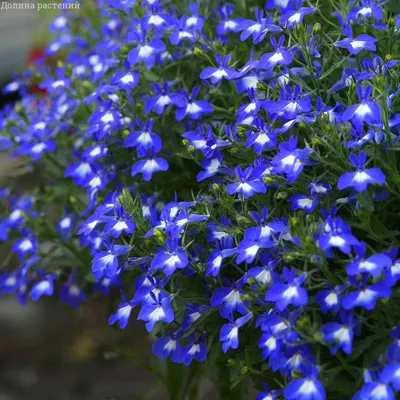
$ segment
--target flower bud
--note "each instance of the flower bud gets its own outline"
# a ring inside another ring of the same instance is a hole
[[[321,24],[319,23],[315,23],[313,26],[313,33],[318,33],[321,29]]]
[[[193,145],[189,145],[188,147],[188,151],[190,152],[194,152],[195,151],[195,147]]]
[[[288,193],[286,192],[280,192],[276,194],[275,198],[278,199],[286,199],[288,195]]]
[[[246,366],[242,368],[241,371],[241,375],[247,375],[249,372],[249,368]]]
[[[215,183],[212,185],[212,189],[215,191],[218,191],[219,189],[219,185]]]
[[[311,144],[314,145],[319,145],[321,144],[321,140],[319,138],[315,137],[314,136],[311,140]]]

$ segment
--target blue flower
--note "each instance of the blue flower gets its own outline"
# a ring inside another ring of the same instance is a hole
[[[179,108],[186,106],[184,100],[180,93],[168,93],[168,83],[165,81],[162,87],[157,83],[154,84],[154,89],[157,95],[146,100],[144,108],[144,112],[148,113],[154,108],[157,114],[162,114],[167,106],[168,107],[171,104],[173,104]]]
[[[322,326],[321,330],[324,336],[324,340],[328,342],[333,342],[330,346],[331,355],[335,355],[340,348],[347,354],[351,354],[354,334],[353,330],[357,323],[352,313],[348,312],[341,312],[339,315],[342,323],[332,322],[327,323]]]
[[[301,194],[294,194],[287,199],[291,204],[291,209],[294,210],[299,209],[304,210],[308,213],[310,213],[315,209],[318,204],[318,200],[309,196]]]
[[[188,264],[188,257],[184,248],[179,246],[179,240],[176,238],[172,239],[166,239],[166,246],[158,249],[151,263],[151,270],[162,269],[165,275],[168,276],[172,275],[176,269],[186,268]]]
[[[362,50],[369,50],[374,51],[377,49],[374,43],[378,40],[369,35],[365,34],[360,34],[354,39],[352,35],[352,30],[350,25],[346,25],[342,27],[343,33],[348,37],[338,41],[334,43],[334,46],[347,48],[347,49],[351,54],[356,55]]]
[[[217,52],[216,57],[216,61],[219,68],[211,67],[206,67],[200,74],[201,79],[210,79],[212,84],[218,83],[221,79],[230,79],[232,75],[236,71],[232,68],[228,67],[228,63],[230,58],[230,54],[226,55],[222,58],[221,54]]]
[[[227,193],[231,195],[235,193],[239,194],[241,197],[246,198],[253,196],[256,193],[266,193],[266,187],[262,180],[252,175],[253,168],[250,166],[242,170],[242,168],[238,165],[236,169],[238,180],[238,182],[232,183],[227,185],[226,189]]]
[[[148,151],[159,152],[162,147],[162,143],[160,137],[156,133],[152,132],[153,124],[153,119],[148,119],[143,127],[141,120],[137,120],[137,124],[141,130],[131,132],[125,137],[124,142],[124,147],[128,148],[131,147],[136,147],[139,156],[146,156]]]
[[[279,38],[278,44],[273,36],[270,39],[272,45],[275,50],[274,52],[268,53],[263,54],[260,58],[258,65],[259,68],[263,68],[268,71],[272,71],[276,65],[288,65],[292,62],[293,58],[291,53],[289,49],[283,47],[283,45],[285,38],[283,35]]]
[[[312,7],[300,7],[302,2],[302,0],[298,0],[295,2],[296,8],[297,9],[288,10],[282,17],[280,21],[280,22],[285,28],[290,29],[294,27],[296,25],[301,24],[303,19],[305,15],[315,12],[316,8]]]
[[[194,28],[188,24],[188,20],[189,22],[191,18],[185,15],[180,18],[173,18],[173,31],[170,37],[170,41],[172,45],[177,45],[183,40],[188,40],[191,42],[196,42],[196,37]]]
[[[215,290],[210,299],[210,303],[213,307],[220,306],[220,313],[223,318],[228,318],[235,310],[242,314],[247,314],[245,306],[245,302],[241,298],[241,289],[243,285],[243,282],[240,282],[231,287],[221,287]]]
[[[116,73],[110,78],[110,85],[118,85],[120,89],[124,89],[128,91],[134,89],[138,84],[140,79],[140,75],[138,71],[132,71],[128,60],[124,60],[124,67],[126,68],[120,70]]]
[[[118,257],[130,251],[130,247],[125,245],[113,245],[108,238],[104,238],[104,243],[108,249],[97,253],[92,261],[92,270],[95,275],[99,277],[105,274],[107,278],[112,278],[117,272],[119,264]]]
[[[123,231],[129,234],[131,234],[136,230],[136,225],[129,214],[125,213],[123,206],[122,207],[118,202],[115,206],[115,216],[102,216],[101,219],[102,222],[106,222],[104,229],[104,233],[108,234],[109,232],[115,238],[119,237]]]
[[[74,275],[69,281],[60,287],[59,292],[59,297],[62,302],[68,303],[71,307],[75,308],[83,301],[87,301],[87,295],[82,288],[79,287],[76,281]]]
[[[384,269],[388,269],[392,265],[392,261],[390,257],[386,254],[382,253],[376,253],[368,257],[365,257],[366,248],[366,244],[362,241],[359,246],[354,246],[354,250],[357,256],[353,261],[346,266],[346,271],[348,275],[353,276],[362,273],[367,273],[375,277],[379,277]]]
[[[311,154],[312,150],[307,148],[301,149],[297,149],[297,138],[292,136],[291,136],[288,142],[282,142],[279,146],[279,152],[272,160],[273,172],[278,174],[285,173],[286,177],[289,182],[294,182],[298,177],[302,171],[305,165],[310,165],[309,155]]]
[[[289,383],[285,389],[284,393],[286,400],[326,400],[326,395],[325,390],[323,385],[317,378],[318,374],[318,370],[314,367],[310,366],[306,366],[301,368],[304,378],[298,378],[294,379]]]
[[[144,303],[138,316],[138,319],[141,320],[147,321],[146,326],[147,331],[149,332],[153,330],[154,326],[157,322],[162,321],[168,323],[172,322],[174,319],[174,312],[171,307],[171,303],[173,299],[173,295],[165,296],[160,293],[157,297],[153,292],[150,291],[151,301]]]
[[[356,23],[358,23],[366,18],[373,18],[377,20],[381,20],[383,16],[383,11],[380,5],[376,2],[372,0],[362,0],[361,2],[362,6],[353,8],[349,11],[346,17],[346,21],[353,21]]]
[[[351,246],[356,246],[360,245],[359,240],[352,234],[350,226],[340,217],[333,218],[332,216],[328,216],[323,228],[324,232],[319,235],[318,242],[318,246],[323,249],[328,257],[332,257],[333,255],[332,248],[336,248],[340,249],[343,253],[348,254],[351,250]]]
[[[53,275],[42,275],[41,273],[40,277],[41,279],[33,285],[30,291],[30,295],[33,300],[36,301],[42,296],[44,295],[48,296],[52,296],[54,292],[54,280],[55,276]]]
[[[179,342],[179,338],[182,332],[178,331],[176,332],[171,332],[168,336],[156,339],[153,344],[152,349],[153,353],[157,356],[162,358],[164,361],[168,356],[173,362],[178,363],[182,362],[182,347]]]
[[[237,250],[236,248],[232,248],[233,244],[233,240],[231,236],[227,236],[229,237],[224,237],[220,239],[220,241],[215,244],[215,249],[210,254],[208,258],[207,265],[206,276],[218,276],[224,258],[230,257],[236,254]]]
[[[297,307],[307,304],[308,300],[308,294],[306,289],[301,286],[307,278],[307,274],[303,273],[296,277],[296,270],[292,268],[283,267],[283,276],[287,283],[283,283],[280,279],[273,282],[265,296],[265,300],[269,302],[275,302],[277,310],[282,311],[289,305],[293,305]]]
[[[183,318],[181,328],[185,331],[189,329],[195,321],[196,321],[207,311],[211,308],[210,306],[206,306],[195,303],[189,303],[185,306],[187,310]]]
[[[164,42],[156,37],[153,37],[150,41],[146,41],[146,37],[147,31],[143,27],[140,33],[136,32],[131,33],[133,39],[138,42],[138,46],[128,52],[128,59],[131,67],[140,62],[144,62],[148,67],[152,67],[155,63],[156,55],[161,53],[165,51],[166,49]]]
[[[26,255],[31,255],[35,253],[36,251],[36,244],[35,235],[31,234],[29,230],[30,229],[24,229],[20,232],[24,237],[14,242],[12,246],[12,250],[17,253],[19,257],[23,259]]]
[[[353,165],[357,168],[357,172],[347,172],[341,175],[338,180],[338,187],[341,191],[346,188],[353,187],[356,191],[360,192],[364,192],[369,184],[384,184],[386,180],[384,175],[380,168],[372,168],[366,169],[364,165],[366,161],[366,156],[365,152],[362,152],[358,155],[354,153],[350,154],[350,160]]]
[[[265,124],[264,119],[260,118],[255,118],[254,125],[257,131],[248,131],[247,133],[248,137],[246,141],[246,147],[253,146],[255,152],[260,153],[265,150],[275,149],[277,142],[277,137],[276,132],[272,129],[270,124]]]
[[[264,235],[262,227],[251,227],[246,230],[242,241],[240,241],[237,247],[237,253],[236,264],[241,264],[244,260],[247,264],[253,262],[258,253],[260,249],[264,249],[271,248],[277,245],[277,241],[271,240],[270,235]]]
[[[386,279],[377,282],[370,285],[369,286],[367,282],[368,278],[368,274],[361,274],[360,280],[358,280],[353,277],[349,277],[348,279],[351,284],[357,288],[357,290],[348,293],[344,295],[343,300],[343,307],[345,310],[349,310],[355,307],[362,307],[368,310],[374,309],[377,299],[382,298],[389,297],[391,294],[391,286],[390,282]]]
[[[159,157],[155,157],[154,151],[150,153],[152,154],[147,158],[142,160],[137,161],[132,167],[131,176],[134,176],[139,173],[143,174],[143,180],[147,181],[151,180],[153,173],[159,171],[167,171],[169,167],[168,161],[163,158]]]
[[[204,334],[196,338],[192,335],[187,338],[193,343],[183,346],[182,348],[180,357],[185,365],[187,366],[191,363],[194,358],[201,362],[205,360],[207,356],[207,348],[204,343],[201,342],[204,340]]]
[[[179,121],[184,120],[185,116],[189,116],[192,119],[196,120],[200,118],[204,113],[208,113],[213,112],[214,108],[210,103],[204,100],[200,100],[194,101],[200,89],[196,86],[193,88],[190,96],[187,91],[183,89],[182,93],[186,103],[183,107],[179,108],[176,112],[176,119]]]
[[[123,302],[119,304],[117,311],[109,317],[109,319],[108,324],[112,325],[117,321],[119,321],[119,325],[122,330],[126,327],[129,320],[130,315],[133,308],[136,304],[132,301],[128,301],[123,293],[121,293],[124,301]]]
[[[237,349],[239,345],[239,329],[249,321],[252,317],[252,313],[250,311],[249,313],[239,318],[235,321],[231,321],[231,322],[223,325],[220,332],[220,341],[223,342],[222,347],[225,354],[230,348]]]
[[[343,114],[342,119],[345,122],[351,120],[353,124],[360,127],[361,131],[362,124],[365,122],[369,124],[378,124],[381,120],[381,111],[380,107],[377,102],[370,98],[372,92],[372,88],[370,85],[366,86],[363,95],[363,88],[361,84],[359,84],[356,89],[357,95],[361,103],[357,104],[351,105],[347,108]]]
[[[330,310],[334,312],[338,312],[340,308],[341,297],[341,293],[344,288],[340,286],[332,287],[330,289],[322,290],[317,293],[315,297],[315,301],[321,305],[321,312],[325,313]]]

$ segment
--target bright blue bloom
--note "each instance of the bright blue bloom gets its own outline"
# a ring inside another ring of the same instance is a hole
[[[239,345],[239,329],[249,321],[253,316],[251,312],[239,318],[234,322],[231,318],[231,322],[226,324],[222,326],[220,333],[220,341],[223,342],[222,347],[225,354],[230,348],[237,349]]]
[[[293,58],[291,53],[289,49],[282,46],[285,40],[285,36],[282,35],[279,39],[278,44],[273,36],[270,39],[272,45],[275,51],[270,53],[266,53],[261,56],[257,67],[266,69],[268,71],[272,71],[276,65],[288,65],[292,62]]]
[[[188,257],[184,248],[179,246],[179,240],[176,238],[172,239],[166,239],[166,246],[158,249],[151,263],[151,270],[155,270],[162,269],[165,275],[168,276],[172,275],[176,269],[186,268],[188,264]]]
[[[357,246],[361,244],[356,237],[352,235],[350,226],[342,219],[339,217],[333,218],[329,216],[326,221],[324,228],[324,233],[321,234],[318,239],[318,246],[323,249],[328,257],[332,257],[333,255],[332,248],[336,248],[340,249],[343,253],[348,254],[351,250],[351,246]]]
[[[108,238],[104,238],[104,244],[108,249],[97,253],[92,261],[92,271],[96,277],[100,277],[104,275],[109,278],[112,278],[117,272],[119,264],[118,257],[130,251],[130,247],[125,245],[113,245]]]
[[[312,7],[301,7],[302,0],[296,0],[295,5],[295,9],[289,10],[283,15],[280,21],[281,25],[288,29],[292,29],[295,25],[301,24],[303,19],[305,15],[315,12],[316,8]]]
[[[376,2],[373,0],[362,0],[361,2],[362,6],[353,8],[350,10],[346,17],[346,21],[353,21],[356,23],[364,22],[362,21],[366,18],[373,18],[380,21],[383,17],[383,10],[379,4],[379,0]]]
[[[40,277],[41,279],[33,285],[30,291],[30,295],[33,300],[36,301],[42,296],[44,295],[48,296],[52,296],[54,291],[54,280],[55,276],[53,275],[41,275]]]
[[[265,123],[264,119],[260,118],[255,118],[254,125],[257,131],[248,131],[247,133],[248,137],[246,141],[246,147],[253,146],[255,152],[260,153],[266,150],[275,149],[277,142],[277,136],[270,124]]]
[[[384,175],[380,168],[373,168],[365,169],[364,165],[366,161],[366,156],[365,152],[362,152],[358,155],[354,153],[350,154],[350,160],[353,165],[357,168],[357,172],[348,172],[341,175],[338,180],[338,187],[341,191],[346,188],[353,187],[356,191],[360,192],[364,192],[369,184],[384,184],[386,180]]]
[[[128,148],[131,147],[136,147],[138,155],[143,157],[147,155],[148,151],[159,152],[162,147],[162,143],[160,137],[156,133],[152,132],[153,124],[153,120],[149,118],[146,122],[144,126],[141,121],[137,119],[137,124],[141,130],[131,132],[125,137],[124,142],[124,147]]]
[[[184,120],[185,116],[189,116],[191,118],[195,120],[199,119],[204,113],[208,113],[213,112],[214,108],[210,103],[204,100],[200,100],[194,101],[200,89],[196,86],[193,88],[190,96],[187,91],[183,89],[182,93],[186,103],[182,108],[178,108],[176,112],[176,119],[179,121]]]
[[[376,47],[374,43],[378,40],[369,35],[365,34],[361,34],[354,38],[353,39],[352,33],[352,29],[350,25],[346,25],[341,27],[343,32],[347,37],[347,38],[338,41],[334,43],[335,46],[340,47],[346,48],[351,54],[356,55],[362,50],[366,50],[375,51]]]
[[[311,96],[307,95],[303,95],[301,87],[298,85],[294,86],[293,90],[288,84],[280,89],[280,100],[276,101],[266,100],[263,106],[269,113],[276,113],[276,115],[282,117],[286,120],[291,120],[296,118],[297,114],[302,113],[306,113],[312,110]]]
[[[251,227],[246,230],[242,241],[239,242],[237,249],[237,253],[236,264],[241,264],[244,260],[247,264],[253,262],[258,253],[260,249],[264,249],[273,247],[277,245],[276,241],[271,239],[269,235],[263,235],[262,227]]]
[[[182,332],[178,331],[176,332],[171,332],[168,336],[156,339],[153,344],[152,349],[153,353],[157,356],[162,358],[164,361],[168,356],[173,362],[178,363],[182,362],[182,347],[179,342],[179,338]]]
[[[187,311],[184,316],[183,318],[181,327],[183,331],[185,331],[189,329],[195,321],[196,321],[207,311],[211,308],[210,306],[206,306],[195,303],[188,303],[186,306]]]
[[[132,167],[131,176],[136,176],[134,175],[141,173],[143,176],[143,180],[147,181],[151,180],[153,173],[159,171],[164,171],[168,170],[169,166],[168,161],[163,158],[159,157],[155,157],[154,151],[148,158],[141,160],[137,161]]]
[[[102,216],[101,219],[102,222],[106,222],[104,229],[104,233],[108,234],[109,232],[115,238],[119,237],[123,231],[131,235],[135,231],[136,227],[135,222],[131,219],[131,215],[125,213],[123,206],[122,207],[118,202],[115,206],[115,216]]]
[[[255,280],[260,285],[268,285],[272,283],[272,272],[279,263],[280,262],[279,258],[274,259],[267,256],[263,254],[258,255],[262,265],[263,266],[256,266],[249,269],[246,274],[247,282],[251,278]]]
[[[303,194],[294,194],[287,199],[291,204],[291,209],[294,210],[299,209],[304,210],[308,213],[310,213],[315,209],[318,204],[318,200],[316,199]]]
[[[171,303],[173,299],[173,295],[167,296],[161,294],[161,293],[156,296],[153,292],[149,292],[152,300],[143,304],[140,312],[137,319],[147,321],[146,326],[147,331],[151,332],[157,322],[162,321],[168,323],[172,322],[174,319],[174,312],[171,307]]]
[[[384,269],[388,268],[392,265],[392,261],[390,257],[383,253],[377,253],[372,255],[368,257],[365,257],[366,248],[366,244],[362,241],[359,246],[354,246],[354,250],[357,256],[353,261],[346,266],[346,271],[348,275],[353,276],[362,273],[367,273],[375,277],[379,277]]]
[[[203,27],[205,19],[206,18],[202,15],[198,14],[199,6],[200,8],[200,3],[191,2],[189,6],[191,13],[192,13],[186,21],[186,27],[188,28],[192,28],[196,30],[201,31]]]
[[[216,61],[219,68],[211,67],[206,67],[200,74],[200,79],[210,79],[212,84],[216,83],[223,79],[230,79],[232,75],[236,71],[232,68],[228,67],[228,63],[230,58],[230,54],[226,55],[222,58],[221,54],[217,52],[216,57]]]
[[[326,400],[326,395],[325,390],[323,384],[317,379],[318,373],[317,368],[310,366],[305,367],[301,368],[304,378],[297,378],[292,380],[287,386],[284,393],[287,400]]]
[[[201,362],[205,360],[207,356],[207,348],[204,343],[201,342],[204,340],[204,333],[197,338],[192,335],[187,338],[193,343],[183,346],[182,348],[180,357],[183,361],[183,362],[187,367],[191,363],[194,358]]]
[[[158,31],[162,31],[166,26],[171,25],[172,21],[170,15],[160,10],[161,7],[156,3],[155,5],[150,6],[149,15],[144,15],[143,20],[144,24],[148,27],[153,27]]]
[[[240,197],[247,198],[252,196],[256,193],[266,193],[266,187],[262,180],[252,175],[253,169],[251,165],[243,170],[239,165],[236,168],[238,180],[237,182],[228,184],[226,188],[227,193],[231,195],[235,193],[239,194]]]
[[[220,22],[217,24],[216,29],[217,33],[221,36],[225,35],[229,31],[237,32],[241,30],[240,25],[243,19],[244,18],[240,18],[230,19],[230,17],[234,10],[234,8],[231,4],[227,3],[219,7],[217,7],[217,11],[219,15]]]
[[[389,297],[391,294],[391,287],[390,282],[386,279],[380,281],[372,284],[368,285],[367,281],[368,279],[368,274],[361,274],[360,281],[352,277],[348,278],[349,282],[358,289],[358,290],[345,294],[343,298],[343,309],[349,310],[355,307],[362,307],[368,310],[374,309],[377,299],[382,298]]]
[[[196,39],[195,31],[191,25],[190,27],[190,17],[184,15],[180,19],[176,18],[173,19],[173,31],[170,36],[170,40],[171,44],[176,45],[180,44],[181,40],[187,40],[191,42],[196,42],[197,38]],[[189,20],[189,25],[188,23]]]
[[[136,304],[132,301],[128,301],[123,293],[122,292],[122,296],[124,301],[123,302],[119,304],[117,311],[109,317],[109,319],[108,324],[112,325],[117,321],[119,321],[119,325],[122,330],[126,327],[129,320],[130,315],[133,308]]]
[[[345,122],[351,120],[353,124],[357,126],[361,126],[365,122],[369,124],[379,124],[381,120],[381,110],[379,104],[370,97],[372,93],[372,87],[369,85],[365,87],[365,90],[363,94],[363,88],[361,84],[359,84],[356,89],[357,95],[360,101],[359,104],[350,105],[343,114],[342,119]]]
[[[144,62],[148,67],[152,67],[155,63],[156,55],[161,53],[165,51],[166,49],[164,42],[156,37],[153,37],[150,41],[146,41],[147,30],[142,28],[140,32],[131,32],[132,39],[138,41],[138,46],[130,51],[128,54],[128,59],[131,66],[133,66],[140,62]]]
[[[271,286],[268,290],[265,296],[265,300],[268,302],[275,302],[277,310],[282,311],[289,305],[293,305],[297,307],[307,304],[308,298],[307,290],[301,286],[307,278],[307,274],[303,273],[296,277],[296,270],[292,268],[283,267],[283,276],[287,283],[283,283],[280,279],[273,282]]]
[[[223,318],[228,318],[235,310],[242,314],[247,314],[245,306],[246,303],[241,299],[241,289],[243,285],[243,282],[240,282],[231,287],[222,287],[215,290],[210,300],[210,303],[213,307],[220,306],[220,313]]]
[[[140,77],[139,71],[132,71],[128,60],[124,60],[124,67],[126,68],[120,70],[110,78],[110,85],[118,85],[120,89],[124,89],[127,91],[133,90],[137,85],[139,83]]]
[[[330,346],[331,355],[335,355],[340,348],[347,354],[351,354],[354,334],[353,330],[357,323],[352,313],[346,312],[341,312],[339,315],[342,323],[332,322],[327,323],[323,325],[321,329],[324,336],[324,340],[328,342],[333,342]]]
[[[340,308],[341,297],[341,293],[344,288],[339,286],[335,287],[331,287],[330,289],[320,291],[316,294],[315,299],[321,306],[321,312],[325,313],[330,310],[334,312],[338,312]]]
[[[173,104],[179,108],[184,107],[185,103],[183,98],[181,94],[177,93],[168,93],[168,83],[165,81],[162,87],[156,82],[153,86],[155,91],[157,95],[146,100],[144,108],[145,113],[149,113],[154,108],[157,114],[162,114],[166,108],[171,104]]]
[[[400,327],[396,327],[391,330],[390,336],[394,339],[392,343],[389,346],[387,350],[387,359],[391,362],[399,362],[400,360]]]
[[[18,240],[13,243],[12,250],[17,253],[19,257],[23,259],[26,255],[30,256],[36,252],[36,242],[35,235],[31,234],[30,233],[29,229],[24,229],[20,232],[23,236],[23,238]]]
[[[228,237],[224,237],[220,239],[221,240],[214,245],[216,249],[211,252],[208,259],[207,264],[208,266],[206,272],[206,276],[218,276],[222,265],[223,259],[225,258],[234,256],[238,250],[236,248],[232,248],[233,244],[233,239],[229,235]]]
[[[309,155],[311,154],[312,150],[307,148],[301,149],[297,149],[297,138],[292,136],[291,136],[288,142],[282,142],[279,146],[279,152],[272,160],[273,172],[279,174],[285,173],[286,177],[289,182],[294,182],[298,177],[302,171],[305,165],[310,165]]]

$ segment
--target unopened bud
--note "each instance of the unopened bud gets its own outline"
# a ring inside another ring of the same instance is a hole
[[[314,33],[318,33],[321,29],[321,24],[319,23],[315,23],[313,27],[313,31]]]

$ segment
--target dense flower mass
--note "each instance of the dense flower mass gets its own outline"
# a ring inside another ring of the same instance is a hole
[[[199,2],[146,0],[99,0],[79,13],[63,13],[50,26],[55,35],[43,60],[5,87],[4,91],[21,91],[21,102],[3,110],[0,116],[0,148],[24,159],[24,169],[37,177],[38,185],[27,193],[22,190],[15,175],[0,192],[0,241],[12,240],[11,252],[0,272],[0,293],[15,293],[21,302],[55,294],[75,308],[94,290],[109,294],[109,286],[121,286],[121,300],[108,322],[126,328],[133,308],[138,308],[138,317],[156,337],[152,350],[158,357],[187,365],[197,361],[207,363],[210,375],[220,384],[230,379],[232,394],[252,379],[259,392],[256,400],[277,399],[316,400],[330,399],[393,400],[400,389],[399,307],[400,183],[400,86],[398,57],[400,50],[400,17],[382,1],[291,0],[243,1],[204,0]],[[50,55],[59,57],[56,69],[45,61]],[[13,252],[18,266],[6,269]],[[31,86],[38,85],[45,93],[31,93]]]

